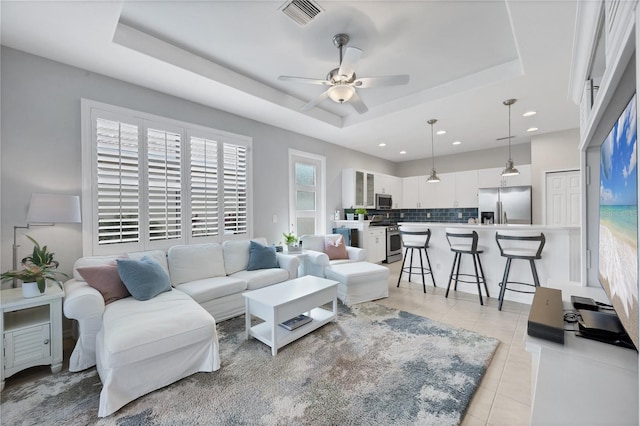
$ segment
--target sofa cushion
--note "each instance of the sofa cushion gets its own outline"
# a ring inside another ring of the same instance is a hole
[[[105,265],[101,265],[81,267],[77,269],[80,274],[90,286],[98,290],[103,297],[106,305],[123,298],[131,296],[129,292],[119,276],[117,265],[115,260],[114,260]]]
[[[105,310],[102,329],[103,349],[109,355],[101,358],[105,368],[117,367],[156,357],[161,354],[181,348],[203,340],[209,340],[216,332],[215,322],[209,313],[185,293],[171,289],[148,301],[142,302],[132,298],[123,299],[116,303],[108,305]]]
[[[174,286],[188,282],[213,277],[226,276],[222,247],[216,243],[206,243],[208,244],[184,245],[179,245],[169,248],[167,256],[171,281]]]
[[[230,276],[237,279],[241,279],[247,282],[247,290],[253,290],[271,285],[285,281],[289,279],[289,274],[287,270],[279,268],[275,268],[271,269],[263,269],[252,271],[240,271]]]
[[[222,245],[224,256],[224,264],[227,275],[231,275],[239,271],[242,271],[247,269],[249,262],[249,251],[250,241],[256,241],[266,246],[267,244],[266,239],[262,238],[256,238],[251,240],[228,240],[223,242]]]
[[[123,255],[108,255],[106,256],[91,256],[80,258],[74,263],[73,278],[79,281],[86,281],[78,272],[76,268],[83,267],[101,265],[106,265],[115,260]],[[145,256],[156,261],[168,275],[169,271],[165,252],[161,250],[153,250],[149,251],[128,253],[129,258],[138,260]]]
[[[217,277],[209,278],[187,282],[175,288],[187,294],[199,303],[203,303],[226,296],[243,292],[247,289],[247,281],[239,278],[223,276],[225,277]]]
[[[118,272],[122,281],[131,295],[136,299],[142,301],[151,299],[161,293],[171,290],[171,285],[169,277],[159,264],[151,258],[144,256],[141,260],[129,259],[117,259],[117,264]]]
[[[278,268],[279,266],[276,257],[275,247],[271,246],[265,246],[257,242],[251,240],[249,248],[249,261],[247,269],[250,271],[262,269]]]
[[[344,239],[341,234],[337,241],[330,238],[325,238],[325,246],[324,251],[328,256],[330,260],[345,259],[349,259],[345,244]]]

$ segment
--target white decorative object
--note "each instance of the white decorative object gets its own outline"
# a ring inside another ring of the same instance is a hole
[[[347,216],[347,220],[354,220],[354,214],[352,213],[347,213],[346,216]]]
[[[360,221],[364,221],[364,216],[366,215],[362,214],[358,214],[358,220]]]
[[[22,293],[24,298],[30,298],[44,295],[46,293],[44,292],[40,292],[37,282],[24,282],[22,285]]]

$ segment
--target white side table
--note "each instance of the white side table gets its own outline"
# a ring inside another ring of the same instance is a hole
[[[22,288],[13,288],[0,291],[0,330],[2,334],[2,351],[0,351],[0,391],[4,389],[5,378],[30,367],[41,365],[51,365],[51,373],[58,373],[62,368],[63,359],[62,340],[62,300],[64,293],[57,285],[48,285],[44,295],[31,298],[22,298]]]

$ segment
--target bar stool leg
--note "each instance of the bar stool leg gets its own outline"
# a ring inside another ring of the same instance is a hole
[[[502,306],[508,280],[512,258],[511,260],[510,256],[507,260],[505,267],[505,270],[503,275],[503,279],[499,295],[499,301],[498,310],[501,311]]]
[[[453,278],[454,271],[456,267],[456,264],[458,260],[459,253],[455,253],[454,257],[454,261],[452,265],[451,273],[450,274],[448,283],[445,295],[445,298],[449,297],[448,296],[451,284],[451,282]]]
[[[487,282],[484,273],[483,268],[479,254],[476,253],[476,258],[477,256],[478,263],[480,270],[481,277],[484,284],[486,295],[488,299],[490,297],[487,285]]]
[[[534,281],[535,287],[539,287],[540,285],[536,267],[533,259],[530,259],[530,264]]]
[[[457,257],[458,261],[456,270],[455,279],[454,290],[457,291],[457,287],[459,278],[459,272],[461,264],[462,253],[458,252],[457,255]]]
[[[431,276],[432,282],[434,287],[436,287],[434,276],[431,265],[430,260],[428,253],[428,252],[425,248],[425,253],[427,261],[428,266],[429,268],[429,272]]]
[[[409,276],[409,282],[411,281],[411,277],[413,268],[412,264],[413,262],[413,248],[410,248],[411,251],[410,256]]]
[[[420,260],[421,270],[423,289],[423,293],[427,294],[426,293],[426,287],[424,274],[424,270],[422,254],[422,250],[420,249],[418,249]]]
[[[404,272],[404,268],[408,251],[410,250],[406,249],[404,254],[401,268],[397,284],[397,287],[399,287],[402,276]]]
[[[474,267],[476,279],[477,286],[479,297],[480,304],[483,305],[483,300],[481,290],[480,279],[478,273],[478,268],[476,256],[474,253],[472,256],[473,257]]]

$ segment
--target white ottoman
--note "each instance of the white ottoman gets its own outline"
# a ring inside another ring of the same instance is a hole
[[[325,274],[327,279],[338,281],[338,297],[344,304],[348,305],[355,304],[378,299],[388,297],[388,286],[389,268],[368,262],[349,262],[330,266],[325,269]]]

